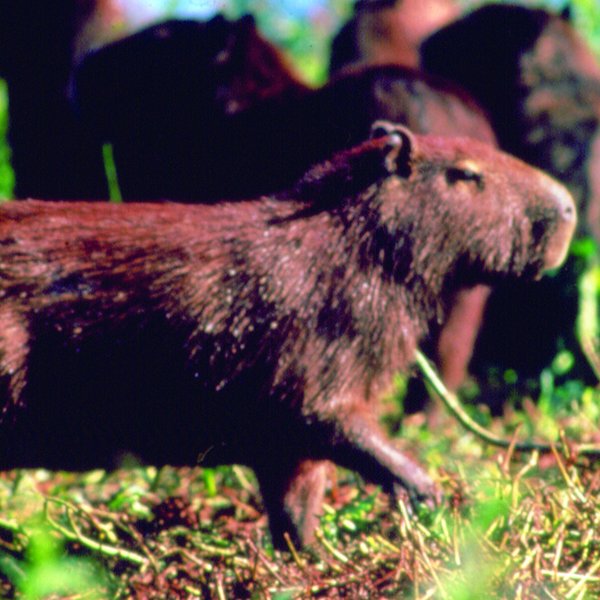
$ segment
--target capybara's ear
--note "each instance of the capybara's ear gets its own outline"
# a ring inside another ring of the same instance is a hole
[[[256,28],[256,20],[253,14],[248,13],[242,16],[239,20],[239,26],[244,28],[247,30],[252,30]]]
[[[385,167],[389,173],[394,173],[403,177],[409,177],[411,173],[411,162],[416,146],[416,141],[412,132],[407,128],[399,124],[384,120],[376,120],[371,126],[371,138],[387,137],[388,139],[385,150]]]

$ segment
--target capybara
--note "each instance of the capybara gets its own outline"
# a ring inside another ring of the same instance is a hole
[[[355,4],[354,15],[340,30],[333,39],[330,60],[330,73],[336,73],[345,68],[367,64],[398,64],[415,68],[419,67],[419,47],[421,42],[439,28],[457,18],[460,13],[459,5],[453,0],[358,0]]]
[[[520,161],[473,140],[415,135],[403,127],[382,123],[373,138],[311,169],[292,190],[280,196],[213,205],[20,202],[0,206],[0,377],[3,399],[0,430],[0,464],[2,468],[43,466],[55,469],[109,468],[124,451],[155,464],[244,463],[256,471],[275,544],[282,545],[284,531],[297,543],[310,543],[323,495],[323,459],[353,469],[391,492],[405,488],[414,500],[437,501],[439,491],[425,471],[391,443],[377,427],[375,403],[397,370],[406,370],[429,323],[443,317],[446,303],[456,287],[512,277],[535,278],[563,261],[576,221],[573,200],[563,186]]]
[[[83,51],[81,34],[88,39],[92,36],[91,25],[106,0],[70,0],[22,2],[18,0],[5,0],[0,3],[0,77],[7,80],[9,99],[9,123],[8,140],[12,150],[11,159],[15,174],[15,195],[20,198],[29,197],[56,199],[106,198],[107,192],[101,149],[93,142],[79,122],[69,99],[70,80],[78,51]]]
[[[60,0],[56,2],[21,2],[11,0],[0,3],[0,76],[8,81],[10,112],[9,140],[16,180],[15,193],[18,198],[33,197],[47,199],[102,199],[108,196],[102,153],[102,140],[91,134],[73,101],[73,72],[91,49],[97,49],[107,37],[103,28],[110,27],[118,8],[114,0]],[[290,88],[305,89],[287,65],[279,52],[259,34],[251,16],[233,22],[218,16],[208,21],[170,22],[150,29],[146,36],[160,38],[163,45],[168,45],[171,35],[176,38],[179,51],[174,63],[161,63],[160,81],[144,67],[156,58],[151,52],[151,43],[144,46],[145,59],[134,64],[128,74],[131,94],[144,85],[150,113],[152,97],[157,93],[178,99],[180,110],[186,111],[186,97],[190,97],[189,115],[202,108],[191,105],[198,87],[206,86],[212,92],[210,97],[224,112],[235,112],[259,100]],[[169,141],[177,146],[185,142],[185,134],[181,140],[166,139],[160,154],[170,154]],[[151,119],[169,119],[163,113],[151,112]],[[102,89],[103,95],[110,95],[112,90]],[[119,108],[125,112],[128,104]]]
[[[600,68],[594,55],[564,17],[543,10],[507,5],[489,5],[479,9],[441,30],[424,42],[421,50],[423,67],[430,72],[453,80],[473,94],[487,112],[502,148],[524,160],[548,172],[566,185],[575,198],[579,215],[578,234],[591,234],[600,242]],[[472,367],[480,374],[491,366],[516,369],[522,377],[534,377],[549,364],[563,343],[577,352],[578,345],[573,333],[577,310],[576,265],[571,260],[557,277],[545,279],[541,286],[532,286],[524,282],[514,283],[497,290],[490,301],[475,356],[479,364]],[[594,382],[595,377],[583,368],[576,376]],[[578,369],[586,364],[585,358],[576,361]]]
[[[495,144],[493,131],[481,109],[468,96],[450,84],[399,66],[374,67],[344,74],[319,90],[311,90],[298,83],[272,46],[261,37],[251,18],[231,23],[218,16],[207,23],[169,21],[154,26],[99,50],[85,60],[78,75],[77,86],[82,115],[103,140],[112,141],[121,190],[125,199],[170,199],[193,202],[251,197],[288,188],[306,169],[338,150],[367,139],[372,121],[382,118],[405,124],[415,132],[468,136]],[[488,290],[478,288],[456,294],[457,314],[462,315],[453,331],[462,330],[460,340],[444,334],[435,352],[444,380],[455,389],[464,379]],[[463,307],[468,303],[470,314]]]

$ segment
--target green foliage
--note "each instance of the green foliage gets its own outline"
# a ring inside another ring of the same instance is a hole
[[[597,0],[571,0],[575,14],[574,24],[588,40],[598,55],[600,55],[600,12]]]
[[[134,485],[118,489],[118,490],[108,503],[108,508],[115,511],[125,511],[139,518],[151,518],[151,514],[146,505],[140,502],[147,492],[144,488],[138,485]]]
[[[53,533],[47,522],[40,516],[36,516],[18,528],[19,534],[27,540],[26,550],[23,556],[19,558],[7,553],[0,553],[0,572],[5,574],[19,591],[22,598],[26,600],[35,600],[59,594],[61,596],[84,594],[90,599],[105,597],[99,590],[106,590],[107,578],[93,562],[85,558],[68,556],[65,551],[65,543]]]
[[[8,96],[6,83],[0,78],[0,201],[11,198],[13,194],[14,184],[14,176],[10,164],[10,149],[6,141],[6,136],[8,125]]]
[[[41,524],[31,531],[26,560],[23,567],[24,574],[17,584],[25,599],[34,600],[47,597],[52,594],[70,595],[83,594],[90,598],[101,598],[98,593],[89,592],[99,585],[98,577],[88,561],[78,558],[70,558],[64,555],[63,545],[51,532],[47,526]]]
[[[321,522],[321,528],[329,540],[334,541],[338,541],[349,535],[354,536],[360,533],[364,533],[373,528],[375,503],[377,498],[377,493],[372,493],[366,496],[357,493],[353,499],[336,510],[330,506],[326,506]]]

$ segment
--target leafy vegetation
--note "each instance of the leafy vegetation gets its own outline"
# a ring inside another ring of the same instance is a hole
[[[576,379],[573,348],[563,348],[541,374],[535,395],[514,396],[510,390],[518,374],[509,372],[498,375],[506,389],[507,407],[502,418],[492,418],[473,391],[469,413],[496,434],[513,439],[546,439],[558,444],[550,454],[516,452],[514,446],[500,451],[461,429],[453,419],[442,413],[430,418],[422,413],[400,420],[405,381],[399,377],[396,394],[386,400],[384,420],[404,446],[412,450],[440,481],[447,500],[440,508],[411,514],[403,500],[393,503],[377,488],[363,483],[351,473],[339,469],[331,485],[316,542],[312,548],[281,553],[273,550],[253,473],[237,466],[209,469],[136,468],[75,474],[25,470],[0,474],[0,598],[269,598],[276,600],[311,597],[398,598],[468,600],[478,598],[591,598],[600,596],[600,478],[593,460],[570,449],[569,441],[599,444],[600,390]],[[329,33],[349,12],[349,0],[338,0],[323,18],[322,29],[315,29],[313,20],[291,20],[267,0],[231,2],[227,8],[233,17],[253,8],[262,27],[290,50],[311,82],[324,79],[323,59]],[[600,372],[598,351],[600,271],[597,246],[585,239],[572,247],[581,265],[578,338],[591,364]],[[0,198],[11,197],[13,182],[6,139],[6,88],[0,84]],[[577,22],[595,46],[600,47],[600,17],[595,0],[573,1]]]
[[[14,178],[12,170],[10,166],[10,149],[6,140],[6,135],[8,127],[8,102],[7,87],[4,81],[0,79],[0,201],[5,200],[12,197],[14,182]]]

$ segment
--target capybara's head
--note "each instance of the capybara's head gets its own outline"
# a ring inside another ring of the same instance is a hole
[[[432,136],[415,136],[406,128],[380,120],[374,126],[372,143],[386,151],[385,166],[390,175],[378,186],[376,201],[365,204],[369,210],[361,218],[374,219],[372,236],[365,246],[375,260],[380,260],[393,277],[422,279],[434,286],[451,282],[461,284],[511,275],[538,277],[546,270],[558,267],[564,259],[576,225],[576,213],[573,199],[565,187],[542,172],[492,147],[468,138],[451,138]]]
[[[476,10],[430,37],[421,47],[422,64],[427,71],[450,79],[467,89],[482,105],[490,117],[501,147],[509,152],[555,176],[566,185],[575,198],[580,218],[579,233],[592,233],[600,240],[600,198],[596,172],[600,157],[597,141],[600,119],[600,66],[594,54],[564,16],[550,13],[544,10],[508,5],[490,5]]]
[[[222,49],[215,56],[215,73],[218,83],[216,100],[220,108],[228,114],[233,114],[245,109],[257,102],[290,90],[303,89],[305,88],[280,50],[261,34],[252,15],[246,15],[236,21],[224,21],[228,28],[228,34]]]

